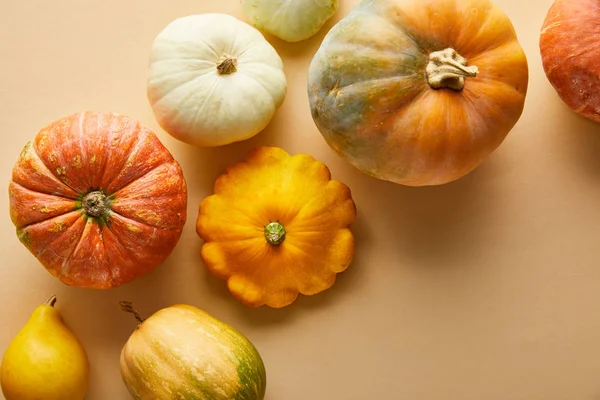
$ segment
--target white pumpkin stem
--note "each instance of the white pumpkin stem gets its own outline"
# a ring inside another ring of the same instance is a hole
[[[127,301],[120,301],[119,303],[123,311],[133,314],[138,322],[142,323],[145,321],[144,320],[138,312],[133,307],[132,303]]]
[[[219,64],[218,62],[217,67],[218,72],[222,75],[226,75],[234,73],[237,71],[237,59],[234,58],[230,56],[222,56],[219,60]]]
[[[426,68],[426,75],[427,81],[431,88],[436,89],[441,89],[446,88],[459,91],[464,88],[465,81],[465,77],[474,77],[480,72],[476,66],[467,66],[467,60],[450,47],[443,50],[430,53],[429,58],[429,62]]]

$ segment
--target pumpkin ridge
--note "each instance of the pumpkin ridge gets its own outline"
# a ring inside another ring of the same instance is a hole
[[[130,364],[133,363],[133,358],[130,356],[126,356],[130,353],[129,346],[125,345],[122,349],[120,356],[120,365],[123,370],[121,375],[124,377],[136,377],[133,371],[134,371],[133,366]],[[128,384],[128,389],[132,395],[133,399],[137,399],[140,397],[138,392],[135,388]]]
[[[196,75],[200,76],[204,76],[212,72],[213,63],[209,61],[203,60],[199,60],[196,58],[171,58],[169,59],[161,60],[154,63],[160,64],[158,63],[162,62],[173,61],[194,61],[198,63],[198,64],[194,66],[198,69],[191,70],[173,71],[165,74],[159,79],[154,79],[156,80],[149,79],[150,84],[156,84],[156,82],[160,82],[165,80],[179,78],[179,77],[189,75],[193,77]],[[206,67],[202,67],[200,63],[207,63]],[[202,73],[205,68],[206,72]]]
[[[200,74],[195,77],[192,79],[188,80],[182,84],[174,85],[174,87],[165,92],[160,94],[160,97],[157,97],[152,100],[156,103],[154,104],[158,104],[162,101],[169,95],[179,89],[186,86],[196,82],[198,79],[203,77],[207,75],[209,73],[204,73],[206,74]],[[191,91],[191,93],[184,99],[182,99],[182,102],[197,93],[193,91]]]
[[[234,39],[230,42],[230,46],[227,52],[218,56],[218,60],[219,58],[220,60],[223,55],[227,55],[235,59],[236,63],[236,68],[237,66],[237,62],[239,59],[239,54],[235,54],[238,52],[236,52],[238,37],[240,35],[239,30],[240,25],[236,24],[235,24],[234,28],[234,32],[229,36],[233,38]]]
[[[78,194],[71,189],[53,175],[42,161],[34,150],[32,151],[33,144],[31,140],[25,145],[21,151],[19,158],[14,165],[11,177],[11,182],[31,191],[45,194],[52,195],[71,200],[77,199]],[[58,189],[65,192],[65,195],[60,194],[55,190],[43,190],[47,188],[35,188],[30,185],[30,180],[26,179],[28,174],[27,171],[28,167],[20,164],[28,164],[32,169],[37,170],[31,163],[26,163],[27,157],[37,160],[36,164],[40,168],[44,169],[47,173],[41,175],[49,180],[56,185]],[[67,192],[72,192],[72,195],[68,195]]]
[[[361,81],[353,82],[344,86],[338,86],[338,94],[329,93],[325,96],[332,96],[337,97],[342,90],[350,88],[356,85],[367,84],[367,85],[375,82],[388,81],[396,81],[402,79],[410,78],[412,76],[408,74],[406,75],[398,75],[390,77],[369,79]],[[403,102],[409,103],[409,104],[413,102],[426,91],[427,85],[424,80],[423,89],[415,90],[412,98],[407,96],[402,98]],[[405,101],[404,99],[408,99]]]
[[[212,45],[202,37],[199,34],[196,38],[197,41],[205,45],[215,56],[216,59],[220,58],[218,53]],[[171,40],[171,41],[168,42],[172,45],[177,45],[180,43]]]
[[[333,272],[335,272],[329,267],[329,263],[328,263],[321,259],[313,257],[312,255],[305,250],[298,246],[293,243],[289,243],[288,246],[292,247],[306,257],[306,259],[315,261],[322,266],[325,266],[328,271]],[[295,289],[299,291],[297,282],[296,281],[297,286]],[[339,230],[334,230],[336,231],[345,230],[343,229],[337,229]]]
[[[103,167],[100,171],[106,171],[106,167],[113,154],[112,150],[109,150],[104,158]],[[107,142],[110,142],[113,138],[113,131],[110,129],[108,129],[107,134]],[[111,183],[115,179],[118,174],[118,170],[119,172],[125,164],[123,162],[117,170],[115,174],[110,181]],[[103,180],[103,176],[100,176],[98,180],[98,184],[101,185]],[[97,133],[99,130],[100,120],[101,116],[99,114],[98,118],[98,122]],[[110,124],[114,119],[116,115],[111,115],[111,120],[106,122]],[[136,130],[136,134],[139,133],[139,123]],[[108,185],[105,186],[108,187]]]
[[[396,119],[401,118],[416,104],[420,102],[423,97],[427,96],[431,92],[428,90],[420,90],[415,92],[415,96],[411,98],[402,106],[395,109],[394,112],[386,113],[384,117],[379,121],[380,124],[387,125],[390,119]],[[415,130],[420,132],[419,133],[414,140],[417,141],[419,140],[422,129],[418,129]],[[387,129],[385,132],[385,136],[388,137],[390,132]],[[427,85],[424,79],[424,87],[428,86]]]
[[[116,280],[114,274],[115,274],[115,270],[112,265],[108,250],[105,243],[104,236],[104,229],[100,229],[99,231],[100,239],[103,248],[106,255],[106,260],[108,271],[109,272],[111,285],[109,286],[113,286],[116,284]],[[108,230],[108,224],[106,224]],[[114,234],[113,232],[113,236],[115,236]]]
[[[381,12],[378,12],[374,9],[369,9],[365,14],[373,15],[377,17],[381,20],[383,20],[392,25],[400,32],[408,38],[409,38],[415,48],[420,52],[425,55],[426,52],[433,50],[426,47],[433,47],[424,37],[420,37],[406,28],[409,24],[410,19],[405,12],[397,7],[395,7],[391,10],[395,15],[397,17],[393,19],[393,23],[388,20]],[[440,46],[444,48],[448,46]]]
[[[89,218],[85,223],[82,230],[79,238],[76,245],[73,248],[71,252],[64,260],[60,268],[60,272],[62,277],[67,276],[68,271],[67,270],[67,264],[73,255],[79,247],[82,241],[86,235],[85,234],[87,227],[88,224],[93,223]],[[48,247],[54,251],[52,245]]]
[[[219,56],[217,52],[203,37],[198,35],[195,39],[198,43],[200,43],[204,45],[214,54],[215,58],[215,63]],[[178,45],[179,46],[180,43],[181,42],[162,38],[161,36],[161,41],[168,44],[176,49]],[[174,59],[179,57],[169,57],[169,59]],[[199,59],[195,57],[193,58],[188,58],[191,59]],[[152,62],[156,62],[156,60],[152,60]],[[184,59],[189,59],[187,58],[181,58]],[[192,43],[195,44],[197,43]]]
[[[101,230],[101,239],[102,245],[107,256],[106,260],[109,267],[111,281],[114,285],[115,279],[115,269],[114,269],[111,261],[111,257],[105,243],[103,232],[104,232],[104,228],[108,229],[111,233],[114,239],[115,243],[123,249],[126,253],[135,255],[131,250],[123,245],[120,240],[118,235],[113,232],[108,222]]]
[[[272,258],[264,268],[270,271],[275,271],[284,269],[290,278],[291,281],[283,288],[296,294],[301,294],[305,295],[310,294],[300,290],[301,285],[298,280],[298,276],[293,269],[293,264],[282,263],[278,264]],[[306,260],[312,260],[331,273],[335,273],[324,260],[314,257],[309,253],[287,240],[285,246],[292,247],[305,257]],[[256,281],[261,281],[260,277],[257,279],[255,275],[252,271],[240,271],[243,273],[231,274],[227,280],[228,280],[235,276],[242,276],[251,282],[256,285]],[[258,286],[264,289],[261,302],[264,304],[270,304],[270,291],[268,286],[261,286],[259,283]],[[274,248],[270,245],[266,252],[277,251],[286,252],[285,248]],[[261,254],[255,254],[249,262],[257,263],[253,259]],[[326,289],[329,287],[324,287],[321,291]]]
[[[101,227],[106,228],[111,232],[116,244],[117,244],[128,253],[134,256],[134,258],[137,258],[137,252],[124,244],[121,241],[120,235],[114,232],[109,223],[107,223]],[[164,229],[135,220],[127,217],[111,209],[110,213],[118,216],[124,222],[130,221],[135,222],[147,227],[162,231],[181,231],[181,229],[175,228]],[[102,236],[102,242],[104,246],[104,241]]]
[[[152,349],[154,354],[158,355],[158,359],[161,363],[160,366],[167,366],[173,375],[174,376],[178,376],[182,375],[180,369],[176,368],[178,367],[177,363],[179,360],[179,356],[173,357],[169,357],[167,353],[164,348],[159,341],[152,339],[149,335],[145,335],[150,348]],[[202,396],[210,396],[210,392],[209,392],[201,385],[197,384],[193,385],[195,389],[199,390]],[[192,374],[186,374],[188,379],[191,379],[195,382],[200,383],[200,381],[194,378]],[[203,398],[199,398],[195,396],[190,400],[203,400]],[[180,394],[182,393],[176,390],[176,394]],[[164,327],[159,328],[164,330]],[[187,395],[192,394],[188,392]],[[210,397],[204,397],[207,399]]]
[[[30,236],[30,231],[25,232],[25,229],[32,228],[37,224],[31,224],[26,227],[21,228],[17,229],[19,239],[24,243],[26,243],[26,247],[33,253],[36,258],[38,258],[42,255],[49,250],[53,253],[59,258],[65,259],[65,257],[58,254],[54,249],[53,244],[60,240],[60,237],[55,237],[53,240],[43,243],[43,248],[38,252],[34,252],[31,247]],[[46,222],[62,217],[64,217],[68,215],[77,213],[77,210],[70,213],[63,214],[47,220],[39,222],[40,224]],[[66,228],[66,231],[74,227],[82,218],[75,218],[71,224]],[[50,270],[51,274],[53,272]],[[81,230],[83,231],[83,227]]]
[[[244,56],[248,51],[255,47],[255,43],[252,42],[247,45],[247,47],[237,52],[235,56],[240,62],[240,58]],[[242,63],[246,65],[249,64],[254,64],[252,63],[260,64],[262,68],[263,67],[268,67],[275,68],[269,64],[262,64],[256,61],[251,61],[249,62],[245,61]]]
[[[279,19],[280,16],[293,0],[285,0],[279,4],[279,8],[272,14],[269,20],[270,21]]]
[[[132,253],[130,249],[126,247],[121,243],[119,235],[118,235],[111,229],[110,224],[111,223],[106,223],[103,227],[104,229],[104,227],[110,231],[115,239],[115,242],[119,245],[125,250],[129,253]],[[113,213],[118,215],[122,218],[127,219],[115,211],[111,209],[109,212],[109,219],[108,219],[110,222],[110,214],[114,214]],[[102,236],[102,242],[104,247],[104,239]]]
[[[298,234],[317,233],[323,233],[334,232],[341,229],[345,229],[342,227],[338,227],[327,229],[319,229],[315,227],[305,228],[306,230],[299,229],[291,224],[294,221],[290,221],[288,225],[292,228],[286,230],[293,236]],[[339,207],[342,203],[347,202],[351,202],[354,206],[354,216],[356,216],[356,206],[354,202],[349,198],[342,202],[338,203],[334,206]],[[327,213],[326,210],[323,214]]]
[[[112,209],[111,208],[110,213],[114,214],[120,218],[125,222],[131,222],[138,223],[147,227],[156,229],[162,231],[179,231],[182,229],[180,228],[164,228],[150,224],[131,218],[128,217]],[[103,226],[107,226],[110,229],[109,223],[108,223]]]
[[[350,52],[358,52],[364,50],[369,50],[373,51],[372,44],[361,42],[357,43],[349,41],[344,41],[337,44],[338,49],[334,52],[332,51],[333,54],[338,53],[342,55],[348,54]],[[397,58],[394,60],[398,67],[402,66],[402,60],[396,59],[400,57],[409,57],[417,59],[411,51],[399,51],[398,49],[382,48],[375,49],[377,53],[384,54],[389,57]],[[425,59],[424,53],[419,51],[417,55]],[[397,77],[398,71],[394,71],[394,75],[389,76],[389,78]],[[414,66],[410,66],[407,68],[414,69]],[[426,64],[425,60],[422,64]]]
[[[198,109],[197,109],[195,114],[192,120],[191,126],[195,126],[197,120],[200,115],[206,106],[209,102],[210,99],[220,82],[220,79],[214,79],[211,87],[207,94],[204,98],[204,100]],[[195,94],[197,93],[193,92],[191,93]]]
[[[39,160],[45,169],[49,172],[51,177],[56,181],[63,185],[70,190],[75,193],[80,194],[80,192],[69,185],[63,181],[57,176],[56,172],[51,169],[42,158],[39,153],[36,145],[33,141],[31,147],[33,149],[33,153],[35,157]],[[51,193],[46,193],[49,194],[53,194]]]
[[[52,215],[47,218],[42,219],[37,221],[22,225],[15,225],[19,229],[25,228],[34,224],[46,221],[53,218],[59,217],[73,211],[77,211],[77,200],[66,197],[59,195],[46,193],[35,191],[22,185],[18,183],[11,179],[11,184],[17,187],[19,187],[26,191],[34,193],[39,193],[48,196],[52,196],[61,199],[67,200],[73,202],[73,209],[65,212],[61,214]],[[11,219],[12,221],[12,216]]]
[[[261,263],[270,250],[271,245],[268,245],[265,240],[265,247],[261,247],[258,251],[249,251],[253,248],[244,247],[243,250],[236,254],[234,258],[239,259],[245,256],[245,262],[250,263]],[[212,260],[207,259],[205,253],[201,251],[201,256],[207,265],[208,269],[212,271]],[[232,243],[236,242],[235,240],[230,242],[226,241],[212,241],[213,245],[218,247],[222,243]],[[237,271],[237,268],[233,267],[230,271]],[[242,275],[248,276],[246,273]]]
[[[77,208],[74,209],[70,211],[41,220],[37,221],[17,227],[20,230],[28,228],[33,227],[38,224],[40,224],[51,221],[51,220],[56,219],[75,212],[81,213],[81,209]]]
[[[239,73],[257,84],[260,88],[264,90],[264,91],[267,95],[267,97],[270,101],[270,102],[274,108],[275,106],[275,101],[272,95],[266,87],[254,77],[241,71],[237,71]]]
[[[517,88],[510,84],[501,80],[490,77],[487,78],[483,77],[477,79],[476,83],[474,79],[472,84],[477,85],[477,84],[486,83],[498,87],[504,87],[513,92],[521,96],[521,92]],[[465,88],[465,95],[461,96],[464,98],[469,98],[470,102],[473,107],[477,107],[474,102],[475,101],[470,98],[469,94],[474,90]]]
[[[514,41],[514,37],[506,36],[493,45],[490,45],[478,51],[471,53],[467,51],[463,54],[468,60],[470,65],[477,65],[477,58],[483,55],[485,58],[485,54],[493,51],[505,45],[510,44]],[[480,74],[476,77],[470,78],[472,80],[480,78]]]
[[[418,50],[426,46],[419,45],[425,41],[423,40],[418,40],[419,38],[411,31],[405,28],[407,24],[405,23],[406,13],[402,11],[397,8],[392,9],[398,18],[399,19],[394,18],[393,22],[380,13],[373,9],[361,10],[361,13],[374,16],[380,20],[393,27],[410,40],[415,49]],[[403,25],[398,23],[399,20],[404,21]],[[422,50],[418,52],[423,53]]]
[[[484,111],[481,106],[477,104],[477,100],[472,98],[472,96],[470,96],[470,92],[466,92],[466,96],[462,96],[463,101],[468,103],[471,111],[468,115],[474,114],[478,116],[479,118],[488,129],[492,128],[489,124],[490,120],[487,116],[482,114]],[[520,96],[520,93],[513,86],[506,84],[502,82],[504,87],[505,86],[512,90],[515,94]],[[495,101],[490,103],[492,103],[495,109],[502,109]],[[500,81],[493,81],[495,85]],[[503,114],[502,112],[498,114]],[[471,131],[471,136],[473,134]]]
[[[171,161],[166,161],[158,164],[146,172],[142,175],[134,179],[129,182],[118,188],[115,188],[109,196],[114,201],[119,198],[119,193],[134,183],[138,181],[162,166],[168,164],[173,164],[177,166],[177,162],[173,160],[169,160]],[[110,184],[105,187],[110,187]]]
[[[161,342],[148,336],[146,340],[153,354],[157,354],[163,365],[167,365],[173,374],[173,376],[179,376],[184,375],[186,379],[191,379],[193,388],[200,392],[201,397],[185,397],[188,399],[203,400],[214,399],[214,393],[210,391],[213,388],[207,388],[206,384],[196,376],[191,367],[187,368],[182,372],[179,363],[181,359],[180,354],[176,353],[170,357],[168,356],[174,352],[169,353],[170,349],[168,347],[165,352],[165,347]],[[196,317],[201,316],[202,318],[213,317],[206,313],[198,313],[182,304],[177,304],[172,306],[172,311],[178,310],[183,315],[190,317]],[[224,331],[222,324],[214,323],[210,326],[214,329],[214,334],[221,334],[234,343],[236,338]],[[154,329],[158,330],[158,336],[169,336],[168,326],[153,324]],[[218,399],[225,400],[221,395]],[[203,331],[208,327],[202,327]],[[193,393],[187,392],[188,396]],[[190,325],[187,329],[191,329]],[[229,327],[233,330],[235,328]],[[233,362],[236,360],[229,360]]]
[[[137,128],[135,132],[136,136],[136,140],[134,145],[130,147],[129,152],[125,158],[124,156],[122,162],[118,169],[115,170],[116,174],[108,181],[103,189],[107,190],[121,174],[124,168],[131,157],[135,154],[135,150],[143,145],[143,141],[141,139],[143,129],[139,122],[135,124]],[[108,162],[110,160],[113,153],[112,154],[112,150],[105,159],[104,167]],[[120,190],[120,188],[113,190],[113,193],[107,193],[109,196]]]
[[[81,160],[88,160],[88,153],[87,144],[85,143],[84,132],[84,122],[88,113],[88,112],[84,111],[79,114],[79,120],[77,126],[77,130],[79,138],[78,139],[78,144]],[[97,127],[96,132],[98,132],[98,128],[100,123],[100,117],[96,114],[97,120]],[[90,113],[93,114],[95,113]]]
[[[489,24],[492,18],[495,7],[492,3],[488,1],[478,6],[478,10],[481,10],[485,5],[485,14],[480,16],[478,28],[470,37],[474,40],[478,39],[480,34],[483,32],[486,25]],[[467,58],[471,58],[482,53],[493,49],[493,47],[486,46],[486,48],[481,52],[474,54],[469,54]],[[498,41],[502,44],[513,40],[513,37],[506,37],[505,40]],[[452,38],[455,40],[457,38]],[[457,33],[460,34],[460,31]]]
[[[323,214],[328,214],[330,210],[319,208],[320,212],[309,217],[305,217],[304,210],[318,202],[326,198],[324,194],[318,197],[314,197],[303,204],[286,224],[286,230],[293,234],[297,233],[318,232],[331,232],[342,228],[338,227],[327,229],[314,229],[316,227],[306,228],[307,222],[318,217]],[[331,180],[319,189],[326,191],[331,182],[338,182],[341,186],[336,190],[344,190],[346,191],[342,197],[337,201],[327,206],[329,207],[341,207],[346,203],[350,202],[352,206],[354,218],[357,213],[356,203],[352,200],[350,188],[341,182],[329,179]],[[298,217],[299,215],[304,222],[305,229],[310,229],[310,231],[300,230],[294,224]]]

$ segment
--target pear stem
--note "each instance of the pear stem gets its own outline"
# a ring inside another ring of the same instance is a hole
[[[56,304],[57,300],[57,299],[56,295],[52,295],[44,304],[52,307]]]
[[[144,320],[138,312],[133,307],[132,303],[127,301],[120,301],[119,303],[123,311],[133,314],[135,316],[136,320],[143,324]]]

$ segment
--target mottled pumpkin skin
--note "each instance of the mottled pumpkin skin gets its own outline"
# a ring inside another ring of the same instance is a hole
[[[129,117],[115,114],[88,112],[82,112],[61,119],[43,128],[32,141],[25,146],[12,172],[12,179],[9,185],[10,215],[21,241],[50,273],[66,284],[85,288],[106,289],[124,284],[151,271],[166,259],[178,241],[186,220],[187,188],[180,166],[153,133]],[[85,214],[82,203],[89,192],[100,192],[106,195],[108,206],[106,213],[97,218]]]
[[[120,361],[121,375],[132,397],[137,400],[263,400],[266,389],[266,370],[260,355],[254,345],[240,332],[203,311],[192,306],[179,304],[160,310],[144,321],[133,333],[122,350]]]
[[[311,110],[315,123],[329,145],[340,155],[360,170],[376,178],[412,186],[444,184],[460,178],[472,171],[501,144],[522,114],[528,82],[528,68],[525,54],[517,40],[512,24],[502,10],[486,0],[365,0],[330,30],[311,62],[308,78],[308,91]],[[479,75],[465,79],[463,90],[432,89],[428,84],[425,74],[430,52],[452,48],[479,69]]]
[[[244,161],[232,165],[215,181],[214,194],[201,201],[197,223],[197,233],[204,242],[201,253],[206,268],[216,277],[227,280],[228,287],[233,296],[247,306],[254,307],[265,305],[276,308],[284,307],[294,302],[299,293],[312,296],[333,286],[337,275],[348,268],[354,256],[354,237],[350,228],[356,217],[356,207],[349,188],[338,180],[332,180],[329,169],[321,162],[306,154],[291,155],[278,147],[259,147],[252,150]],[[286,236],[281,244],[273,245],[266,240],[264,229],[271,222],[278,222],[285,228]]]
[[[594,0],[558,0],[553,2],[547,14],[542,26],[539,43],[544,71],[549,81],[565,104],[578,114],[594,121],[600,122],[600,65],[598,61],[600,57],[600,43],[598,39],[600,32],[600,8],[598,2]]]

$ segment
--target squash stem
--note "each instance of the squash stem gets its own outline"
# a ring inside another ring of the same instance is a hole
[[[426,76],[428,84],[434,89],[439,89],[446,88],[459,91],[464,88],[466,77],[475,77],[480,72],[476,66],[467,66],[467,60],[450,47],[443,50],[430,53],[429,58],[429,62],[426,68]]]
[[[217,69],[220,75],[225,75],[231,74],[237,71],[237,60],[234,58],[230,56],[224,56],[222,57],[221,57],[217,66]]]
[[[269,244],[277,246],[281,244],[285,240],[286,232],[284,226],[278,222],[272,222],[265,226],[264,230],[264,234],[266,239]]]
[[[133,314],[137,321],[143,324],[144,320],[138,312],[133,307],[132,303],[127,301],[120,301],[119,303],[123,311]]]
[[[106,195],[101,191],[93,191],[84,196],[82,200],[82,206],[85,214],[91,217],[97,218],[104,217],[108,211],[109,205],[109,201]]]

